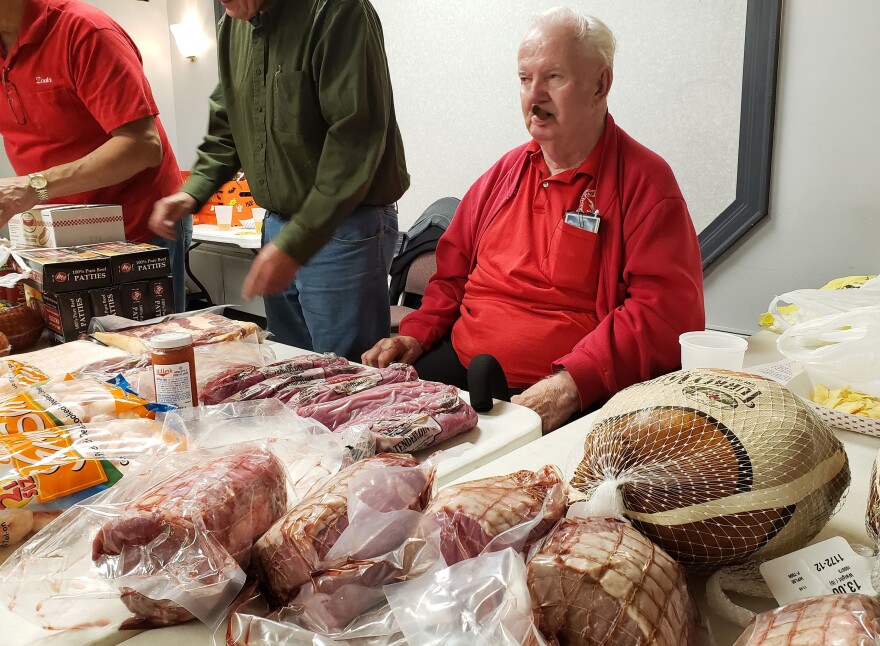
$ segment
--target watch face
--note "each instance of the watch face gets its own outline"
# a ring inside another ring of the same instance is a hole
[[[47,185],[47,181],[44,177],[40,176],[36,176],[31,178],[31,185],[36,189],[44,189]]]

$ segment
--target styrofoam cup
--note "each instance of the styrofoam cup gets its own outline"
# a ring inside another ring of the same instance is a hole
[[[216,214],[218,228],[222,230],[230,230],[232,222],[233,207],[229,205],[217,205],[215,208],[215,216]]]
[[[683,369],[706,368],[719,368],[733,370],[742,370],[745,353],[749,345],[745,338],[733,334],[712,330],[685,332],[679,338],[681,349],[681,361]]]
[[[251,210],[253,220],[257,233],[261,233],[262,225],[265,215],[266,209],[259,207],[253,207]]]

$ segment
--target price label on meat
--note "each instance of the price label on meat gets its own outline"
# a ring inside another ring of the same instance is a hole
[[[870,573],[876,559],[862,556],[855,553],[843,537],[835,537],[761,564],[760,571],[776,599],[781,605],[812,596],[857,593],[876,596],[870,580]]]

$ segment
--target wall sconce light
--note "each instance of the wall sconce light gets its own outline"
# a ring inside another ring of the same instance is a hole
[[[182,23],[171,24],[170,29],[175,41],[180,54],[192,62],[196,60],[198,56],[203,53],[206,45],[204,36],[198,23],[193,20],[189,20]]]

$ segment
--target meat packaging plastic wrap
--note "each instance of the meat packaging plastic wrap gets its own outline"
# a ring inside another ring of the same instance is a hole
[[[866,516],[866,529],[868,534],[874,542],[876,546],[880,546],[880,469],[878,469],[878,463],[880,463],[880,453],[879,451],[873,463],[869,487],[869,492]]]
[[[281,398],[289,406],[293,408],[301,415],[315,417],[303,412],[307,406],[310,410],[315,406],[320,405],[344,410],[351,407],[352,402],[356,402],[355,409],[363,409],[364,405],[357,395],[365,391],[373,391],[380,387],[402,383],[415,384],[419,378],[413,366],[397,363],[381,369],[365,371],[359,374],[340,376],[325,383],[309,387]]]
[[[280,374],[260,381],[255,384],[237,392],[223,400],[223,402],[246,401],[273,397],[288,398],[300,390],[323,383],[337,376],[356,374],[365,371],[364,367],[349,363],[343,359],[333,359],[330,363],[324,365],[287,370]]]
[[[613,397],[599,412],[584,444],[584,455],[570,484],[588,497],[583,515],[624,518],[688,569],[708,571],[729,565],[758,562],[802,548],[827,523],[850,483],[850,472],[844,447],[819,417],[797,396],[773,381],[745,373],[706,369],[677,372],[627,388]]]
[[[647,643],[657,646],[695,646],[706,642],[698,623],[696,609],[689,594],[683,569],[665,552],[623,521],[605,518],[563,519],[528,563],[528,581],[539,629],[551,642],[562,646],[577,645],[634,646]]]
[[[207,401],[203,397],[207,392],[206,387],[216,381],[221,375],[256,370],[276,360],[274,353],[269,345],[252,343],[241,341],[228,342],[196,346],[194,352],[196,367],[197,387],[201,403],[209,404],[217,403],[209,397]],[[130,385],[131,389],[142,397],[151,401],[155,399],[155,387],[152,368],[152,354],[146,353],[94,362],[83,367],[73,375],[78,378],[87,377],[104,381],[110,381],[120,374]]]
[[[524,470],[503,476],[486,478],[448,486],[440,490],[425,511],[425,515],[440,526],[440,546],[446,563],[450,565],[478,555],[486,549],[489,544],[503,536],[505,544],[521,550],[545,535],[565,513],[566,503],[562,476],[555,467],[546,466],[536,472]]]
[[[478,420],[477,414],[472,407],[459,397],[457,389],[453,386],[446,386],[435,391],[431,387],[420,397],[387,404],[362,415],[358,415],[349,423],[336,428],[337,433],[357,427],[375,436],[377,451],[405,453],[425,449],[476,427]]]
[[[67,511],[52,524],[52,531],[38,533],[0,566],[0,601],[12,611],[45,628],[58,631],[81,630],[96,626],[119,627],[142,627],[176,623],[194,615],[209,625],[217,623],[242,587],[253,541],[286,511],[288,491],[284,462],[291,440],[270,440],[210,449],[201,449],[170,455],[124,478],[118,485]]]
[[[173,410],[161,416],[166,428],[176,433],[186,435],[192,443],[204,448],[220,447],[240,442],[287,438],[292,440],[283,455],[291,490],[290,503],[298,501],[318,482],[334,474],[350,459],[346,442],[349,438],[328,432],[323,426],[311,420],[299,417],[278,400],[268,399]]]
[[[880,600],[860,593],[806,598],[758,615],[736,642],[735,646],[874,646],[880,643]]]
[[[40,528],[50,517],[44,516],[68,508],[90,496],[116,485],[124,475],[160,457],[186,448],[186,438],[149,419],[136,418],[87,423],[32,432],[0,436],[0,548],[13,544]]]
[[[337,400],[318,403],[313,401],[304,405],[298,405],[295,409],[298,414],[304,417],[309,417],[321,423],[331,430],[350,424],[380,408],[391,405],[398,405],[433,393],[448,392],[450,387],[441,383],[413,380],[377,386]]]
[[[220,403],[230,397],[263,381],[286,375],[298,374],[307,369],[316,368],[332,365],[348,365],[347,360],[332,353],[316,354],[312,353],[299,356],[265,365],[255,365],[253,361],[248,366],[233,367],[212,376],[200,391],[201,401],[207,405]]]
[[[390,605],[409,646],[472,646],[478,644],[497,646],[543,646],[547,643],[537,631],[533,622],[531,602],[526,581],[526,567],[521,556],[512,549],[505,549],[499,552],[487,553],[407,582],[386,587],[386,594]]]
[[[422,511],[433,484],[433,471],[427,472],[409,455],[379,454],[348,466],[313,490],[267,531],[255,546],[253,562],[254,569],[272,606],[280,606],[292,600],[303,585],[309,582],[312,574],[320,569],[349,524],[349,508],[354,515],[361,506],[379,512],[407,510]],[[370,542],[369,556],[386,552],[395,546],[383,544],[378,540]],[[350,556],[355,560],[366,555],[356,549]]]
[[[36,385],[0,401],[0,434],[25,433],[74,424],[130,418],[154,418],[156,410],[163,410],[168,407],[153,404],[129,391],[126,383],[122,382],[118,385],[92,379],[75,379],[69,376],[62,379],[57,378],[40,385]]]

